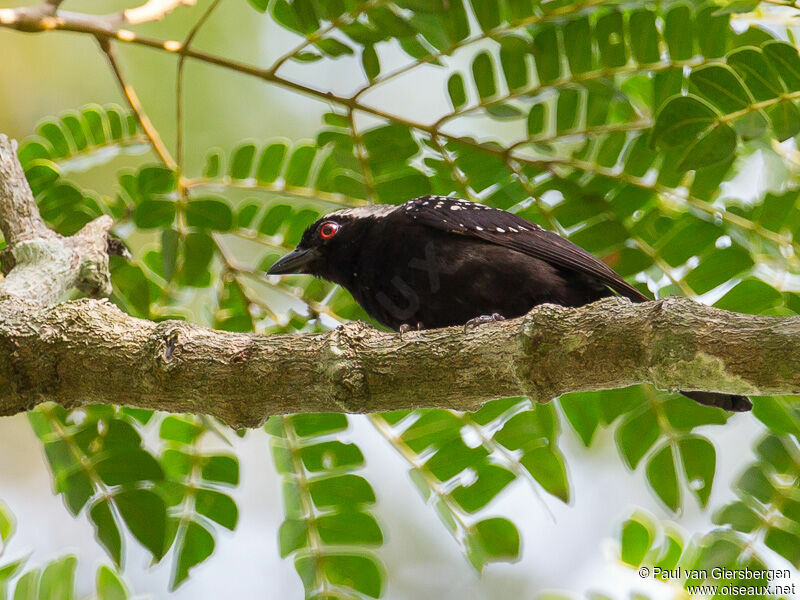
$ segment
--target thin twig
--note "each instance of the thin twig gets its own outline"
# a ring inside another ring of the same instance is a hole
[[[173,169],[177,166],[156,129],[145,112],[133,87],[125,79],[122,73],[113,48],[109,40],[98,36],[97,39],[100,47],[106,56],[119,85],[130,107],[134,113],[140,125],[147,136],[154,150],[167,168]]]
[[[142,23],[160,20],[169,13],[181,5],[193,6],[197,0],[148,0],[143,4],[133,8],[122,11],[121,16],[122,24],[138,25]]]

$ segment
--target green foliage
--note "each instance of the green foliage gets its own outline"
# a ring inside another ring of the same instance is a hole
[[[519,558],[520,543],[519,534],[512,522],[504,518],[484,516],[482,511],[517,477],[529,478],[544,490],[565,502],[569,501],[569,486],[563,457],[557,445],[558,417],[551,404],[532,407],[527,400],[518,397],[489,402],[480,410],[472,414],[438,410],[394,412],[372,417],[373,423],[411,465],[410,476],[424,498],[433,506],[474,567],[480,571],[490,562],[515,561]]]
[[[381,596],[385,578],[382,564],[372,550],[383,544],[383,535],[378,523],[369,511],[376,499],[372,488],[365,478],[353,472],[364,466],[364,456],[356,445],[332,439],[349,428],[346,415],[336,413],[271,417],[265,429],[272,437],[272,454],[276,469],[283,477],[283,494],[286,516],[278,535],[279,552],[282,557],[293,555],[296,569],[303,583],[307,598],[376,598]]]
[[[426,193],[461,196],[511,211],[560,233],[601,258],[647,294],[697,296],[726,310],[783,315],[800,313],[797,285],[800,226],[796,154],[788,142],[800,133],[800,58],[793,40],[759,25],[736,31],[730,15],[757,9],[757,2],[680,3],[556,2],[445,0],[249,0],[251,7],[295,36],[296,44],[265,69],[211,61],[323,101],[327,110],[312,140],[243,140],[229,149],[186,148],[206,161],[197,174],[152,153],[133,167],[116,171],[116,187],[97,193],[81,189],[77,172],[112,166],[111,159],[144,151],[149,143],[132,114],[115,106],[90,106],[43,121],[18,152],[43,217],[61,234],[71,234],[102,213],[115,218],[115,232],[133,249],[133,262],[112,259],[113,301],[134,316],[158,320],[176,317],[231,331],[267,333],[320,332],[365,315],[345,290],[309,277],[266,277],[266,268],[298,242],[308,224],[333,209],[370,203],[398,203]],[[560,414],[587,447],[610,428],[624,465],[639,470],[664,507],[678,513],[688,495],[706,508],[717,473],[716,448],[709,440],[711,428],[726,424],[726,414],[679,397],[638,388],[566,395],[556,404],[534,406],[522,398],[496,400],[473,414],[422,410],[372,416],[372,423],[410,464],[410,477],[478,572],[492,563],[518,560],[522,541],[512,519],[491,514],[494,501],[520,477],[566,503],[572,493],[560,441]],[[239,511],[228,490],[239,482],[236,458],[207,448],[218,427],[197,417],[157,417],[163,450],[152,454],[141,441],[149,413],[100,406],[72,412],[47,405],[30,416],[68,511],[87,514],[99,542],[118,565],[123,562],[125,529],[158,560],[172,550],[172,587],[180,585],[216,548],[218,527],[234,529]],[[274,461],[283,478],[286,516],[278,534],[280,555],[292,557],[308,598],[379,597],[388,586],[378,553],[384,536],[372,512],[376,494],[361,472],[363,453],[344,437],[349,423],[342,414],[275,417],[268,423]],[[621,557],[628,565],[758,565],[762,559],[743,552],[755,535],[790,563],[798,566],[797,449],[800,415],[790,398],[757,398],[754,413],[770,430],[757,449],[758,459],[735,484],[739,499],[714,514],[727,527],[687,543],[679,533],[638,514],[622,526]],[[349,92],[322,89],[309,73],[335,60],[363,72],[363,86]],[[737,198],[737,184],[760,159],[783,173],[753,197]],[[424,119],[382,108],[368,96],[374,89],[386,94],[414,94],[416,104],[432,107]],[[43,575],[36,571],[18,582],[35,597]],[[440,83],[409,88],[408,80],[424,70]],[[4,542],[14,528],[0,509],[0,537]],[[123,597],[108,570],[106,598]],[[294,63],[291,81],[281,75],[284,64]],[[61,562],[65,582],[75,569]]]
[[[72,600],[77,597],[75,590],[75,581],[78,559],[74,556],[68,555],[53,560],[40,567],[24,570],[28,557],[18,559],[0,564],[0,598],[12,597],[16,600]],[[96,600],[126,600],[130,597],[128,589],[115,571],[106,566],[99,566],[96,576]],[[13,534],[14,517],[0,500],[0,559],[5,552],[7,543]]]
[[[152,418],[149,413],[97,405],[71,412],[52,404],[30,411],[29,416],[33,429],[44,445],[45,455],[53,472],[55,491],[63,496],[67,508],[76,516],[85,511],[94,528],[97,539],[118,567],[124,563],[124,528],[159,561],[173,548],[172,588],[176,587],[185,580],[190,569],[210,556],[215,546],[215,524],[233,530],[238,520],[238,507],[225,490],[238,484],[238,459],[230,454],[201,452],[196,445],[209,430],[199,418],[168,416],[161,421],[160,436],[165,448],[158,459],[143,446],[139,428]]]
[[[166,505],[154,488],[155,484],[163,479],[163,471],[157,459],[144,448],[133,418],[113,407],[93,406],[80,411],[69,411],[54,405],[47,405],[30,412],[29,419],[36,434],[43,443],[45,455],[53,473],[55,491],[62,495],[67,508],[74,515],[78,515],[85,507],[98,539],[116,565],[121,565],[124,546],[120,530],[124,524],[143,546],[149,550],[155,560],[159,560],[165,552]],[[140,518],[144,514],[148,515],[147,519]]]
[[[162,420],[159,433],[165,447],[160,458],[166,477],[160,486],[167,503],[167,527],[168,545],[172,545],[174,552],[171,587],[176,588],[187,578],[191,569],[211,556],[215,547],[215,532],[217,525],[233,531],[238,521],[238,507],[227,491],[239,483],[239,470],[237,458],[229,453],[215,453],[201,451],[199,446],[203,437],[210,431],[198,417],[168,416]]]
[[[728,525],[736,532],[762,536],[765,545],[796,568],[800,568],[800,452],[797,436],[764,435],[758,442],[755,449],[757,460],[744,471],[733,486],[739,499],[719,509],[714,516],[714,522],[720,525]]]
[[[700,592],[696,587],[707,586],[706,597],[729,598],[734,596],[729,590],[747,590],[746,597],[767,598],[784,597],[782,591],[789,582],[783,577],[768,578],[767,570],[771,565],[759,553],[752,550],[746,538],[734,532],[718,529],[688,539],[674,524],[657,522],[649,516],[638,511],[622,524],[619,541],[621,562],[631,567],[639,569],[639,577],[655,579],[671,586],[680,586],[690,595]]]

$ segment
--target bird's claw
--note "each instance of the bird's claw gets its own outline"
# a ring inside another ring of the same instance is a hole
[[[498,313],[494,313],[490,315],[482,315],[471,319],[466,322],[464,326],[464,331],[466,332],[470,329],[482,324],[490,323],[495,322],[504,321],[505,317]]]
[[[418,331],[424,329],[424,324],[421,322],[417,322],[415,327],[413,329],[410,324],[406,323],[401,324],[398,330],[399,335],[402,340],[402,335],[414,329]]]

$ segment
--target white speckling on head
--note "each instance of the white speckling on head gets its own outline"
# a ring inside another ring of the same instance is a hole
[[[385,216],[400,208],[396,205],[391,205],[384,204],[380,205],[367,205],[336,211],[331,215],[346,216],[357,218],[361,218],[383,216]]]

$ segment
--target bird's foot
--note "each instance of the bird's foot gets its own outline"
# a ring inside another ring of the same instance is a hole
[[[483,315],[473,318],[469,320],[465,323],[464,328],[465,333],[470,329],[482,324],[490,323],[495,322],[504,321],[505,317],[498,313],[494,313],[490,315]]]
[[[418,331],[424,329],[424,324],[421,322],[417,322],[413,328],[410,324],[406,323],[401,324],[398,330],[399,335],[402,340],[402,335],[412,330],[416,330]]]

